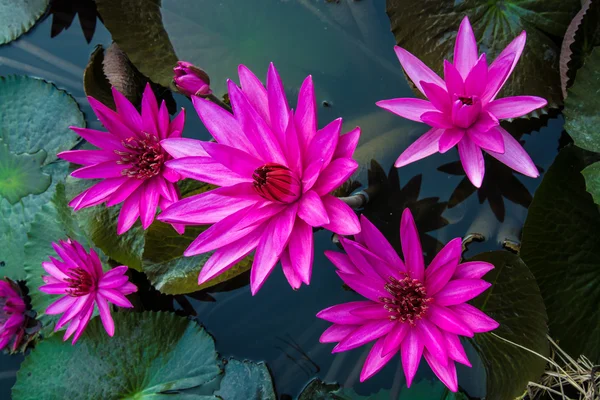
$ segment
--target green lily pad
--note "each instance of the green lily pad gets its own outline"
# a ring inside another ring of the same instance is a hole
[[[24,1],[4,0],[0,0],[0,45],[8,43],[28,31],[45,12],[49,4],[49,0],[28,0]]]
[[[50,333],[60,315],[48,315],[44,314],[47,307],[61,296],[59,295],[52,295],[40,292],[38,288],[44,284],[42,276],[47,274],[42,266],[42,262],[47,261],[50,255],[57,257],[51,243],[70,238],[80,242],[87,250],[94,245],[85,234],[79,225],[76,215],[68,205],[64,185],[59,183],[52,198],[47,204],[43,205],[41,210],[34,218],[27,236],[28,240],[24,247],[25,253],[24,269],[27,275],[26,279],[32,308],[37,314],[37,318]],[[108,268],[107,259],[99,249],[95,249],[98,253],[105,269]]]
[[[68,94],[43,80],[20,76],[0,77],[0,139],[12,154],[12,158],[29,154],[39,158],[39,171],[31,171],[39,180],[29,184],[38,189],[47,184],[49,175],[52,181],[45,191],[38,194],[31,194],[22,198],[15,205],[0,195],[0,240],[3,244],[0,250],[0,265],[0,275],[7,276],[14,280],[21,280],[25,278],[23,267],[25,254],[23,248],[27,240],[27,233],[35,214],[52,198],[56,183],[64,179],[68,171],[68,163],[58,160],[56,154],[61,151],[70,149],[77,144],[79,137],[70,130],[69,126],[85,126],[84,117],[74,99]],[[47,157],[41,159],[43,152]]]
[[[527,30],[527,44],[520,60],[499,96],[534,95],[547,99],[549,108],[559,107],[562,103],[559,72],[559,45],[553,40],[563,36],[570,22],[581,6],[580,0],[551,0],[541,1],[519,0],[482,1],[478,0],[451,1],[427,0],[419,1],[407,0],[387,0],[387,12],[391,22],[391,26],[398,45],[413,53],[442,77],[443,59],[452,60],[456,35],[462,18],[467,15],[470,20],[481,51],[487,53],[487,58],[490,62],[523,30]]]
[[[17,155],[9,151],[7,146],[0,141],[0,197],[6,198],[12,206],[25,196],[32,194],[37,195],[43,193],[50,185],[52,180],[50,176],[41,172],[40,166],[46,158],[46,154],[44,150],[40,150],[32,155],[27,153]]]
[[[220,388],[215,395],[224,400],[250,399],[255,400],[277,400],[271,378],[271,375],[267,367],[264,363],[256,363],[249,361],[240,361],[233,359],[229,359],[226,364]]]
[[[596,204],[600,204],[600,161],[590,165],[581,171],[585,179],[586,183],[586,190],[592,195],[593,199]]]
[[[494,331],[475,335],[472,341],[482,360],[486,370],[487,380],[486,399],[513,399],[523,394],[529,381],[536,381],[544,371],[546,362],[542,358],[505,341],[500,338],[510,341],[547,357],[549,354],[547,316],[542,296],[533,275],[525,263],[515,254],[505,251],[494,251],[480,254],[468,261],[484,261],[492,264],[496,267],[482,278],[494,285],[473,301],[473,305],[480,309],[498,322],[500,326]]]
[[[523,230],[521,256],[536,277],[548,312],[550,335],[560,343],[560,347],[575,358],[583,354],[594,362],[600,362],[600,309],[597,302],[600,297],[600,236],[598,232],[600,228],[600,213],[590,194],[586,192],[585,180],[580,171],[589,165],[590,154],[570,145],[561,151],[545,175],[533,198]]]
[[[106,334],[99,318],[92,320],[76,346],[62,342],[61,338],[54,336],[43,341],[29,354],[21,366],[12,394],[14,400],[38,399],[42,396],[48,400],[69,398],[76,399],[92,398],[103,399],[163,399],[183,397],[193,399],[218,399],[211,395],[186,395],[186,391],[192,389],[196,390],[219,379],[221,372],[212,337],[199,324],[168,313],[143,313],[119,312],[113,314],[116,330],[113,338]]]

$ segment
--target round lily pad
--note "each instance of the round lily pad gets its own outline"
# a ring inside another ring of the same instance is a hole
[[[9,0],[0,0],[0,45],[5,44],[17,38],[29,30],[45,12],[49,4],[49,0],[23,0],[19,1]]]
[[[6,199],[9,203],[13,205],[26,196],[30,194],[37,195],[43,193],[48,188],[51,183],[51,177],[41,171],[41,165],[46,158],[46,154],[44,150],[40,150],[33,154],[26,153],[17,155],[9,151],[6,145],[0,142],[0,196]]]

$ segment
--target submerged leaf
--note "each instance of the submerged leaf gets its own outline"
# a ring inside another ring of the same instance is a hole
[[[49,4],[50,0],[30,0],[24,1],[4,0],[0,0],[0,45],[5,44],[17,38],[29,30],[45,12]]]
[[[253,399],[251,400],[277,400],[270,373],[267,367],[264,363],[256,363],[249,361],[240,361],[233,359],[229,359],[226,363],[220,389],[214,393],[224,400]]]
[[[37,195],[42,193],[48,188],[51,183],[51,177],[43,173],[40,168],[43,162],[46,158],[46,154],[44,150],[40,150],[33,154],[26,153],[17,155],[9,151],[7,146],[0,141],[0,196],[6,199],[13,205],[28,194]]]

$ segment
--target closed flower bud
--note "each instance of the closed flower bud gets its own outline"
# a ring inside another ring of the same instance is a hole
[[[212,94],[210,87],[210,79],[206,72],[190,63],[183,61],[178,61],[177,65],[174,69],[174,83],[179,91],[188,96],[197,96],[204,97]]]

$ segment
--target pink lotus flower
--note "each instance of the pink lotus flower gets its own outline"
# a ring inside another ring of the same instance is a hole
[[[59,153],[57,157],[85,166],[73,172],[71,176],[83,179],[104,179],[75,197],[69,204],[76,210],[104,203],[109,207],[124,202],[118,218],[117,234],[121,234],[130,229],[137,219],[141,216],[142,228],[147,229],[153,221],[158,207],[164,209],[179,199],[179,192],[174,182],[180,179],[179,175],[164,165],[170,157],[160,146],[160,140],[170,137],[180,137],[183,130],[185,118],[184,110],[171,122],[164,100],[159,109],[156,98],[149,85],[147,85],[142,98],[141,115],[129,101],[118,91],[114,88],[112,90],[117,112],[113,111],[92,97],[88,97],[90,105],[108,132],[75,127],[70,128],[100,150],[73,150]],[[183,232],[183,227],[174,225],[179,234]]]
[[[452,391],[458,390],[455,361],[470,366],[458,335],[472,337],[474,333],[491,331],[499,324],[474,307],[465,303],[492,286],[480,278],[494,266],[485,262],[468,262],[460,264],[462,244],[460,237],[450,241],[437,255],[425,270],[420,240],[410,209],[404,209],[400,227],[401,246],[404,257],[403,262],[382,234],[362,215],[361,220],[362,229],[360,234],[355,236],[355,241],[342,238],[341,242],[347,254],[330,251],[324,253],[338,269],[338,274],[347,285],[369,300],[351,302],[330,307],[318,313],[317,317],[334,323],[320,338],[321,343],[338,342],[332,353],[350,350],[372,341],[376,341],[365,362],[360,377],[361,383],[376,373],[400,351],[407,387],[412,383],[422,355],[440,380]]]
[[[16,284],[5,280],[0,280],[0,351],[12,342],[11,351],[16,351],[20,344],[25,332],[25,327],[27,320],[25,314],[26,310],[26,306],[18,290],[15,289]]]
[[[492,64],[488,67],[485,53],[479,56],[476,40],[469,21],[465,16],[458,31],[454,53],[454,64],[444,60],[444,80],[413,55],[404,49],[396,46],[395,51],[406,73],[417,87],[429,100],[403,98],[379,101],[378,106],[408,119],[429,124],[432,128],[404,151],[394,165],[400,167],[421,159],[437,152],[444,153],[456,145],[465,172],[474,186],[480,187],[483,179],[485,170],[482,149],[509,167],[527,176],[538,177],[539,173],[528,154],[510,134],[499,125],[499,120],[520,117],[546,105],[546,100],[533,96],[518,96],[494,100],[517,63],[525,45],[526,35],[525,30],[505,48]]]
[[[173,69],[174,73],[174,77],[173,80],[179,91],[188,96],[207,96],[213,93],[210,88],[210,79],[206,72],[190,63],[183,61],[178,61],[177,66]]]
[[[43,262],[42,266],[49,275],[43,277],[45,284],[38,289],[44,293],[64,296],[49,305],[45,312],[49,315],[62,314],[55,327],[56,332],[69,322],[63,340],[65,341],[74,334],[72,343],[75,344],[90,320],[96,304],[104,327],[109,336],[113,336],[115,331],[114,322],[111,316],[109,302],[121,307],[132,308],[133,306],[125,296],[137,291],[137,287],[128,281],[126,274],[128,266],[119,266],[112,269],[107,272],[103,272],[101,262],[96,252],[91,248],[89,254],[81,244],[73,240],[69,240],[51,244],[62,261],[50,256],[50,262]]]
[[[181,224],[214,224],[195,239],[183,254],[191,256],[215,250],[199,274],[199,285],[222,273],[256,249],[251,274],[251,291],[255,295],[280,259],[286,279],[294,289],[299,288],[302,282],[309,285],[313,261],[313,227],[323,227],[342,235],[355,234],[361,229],[358,219],[350,207],[329,193],[348,179],[359,165],[351,158],[360,136],[359,127],[340,137],[342,122],[339,118],[318,131],[314,89],[311,76],[306,78],[300,89],[296,111],[290,110],[278,72],[271,63],[267,77],[267,90],[247,67],[240,65],[239,72],[242,89],[229,80],[229,93],[234,115],[205,99],[194,97],[193,102],[197,112],[217,143],[178,138],[162,140],[162,145],[175,159],[166,164],[182,176],[221,186],[217,189],[184,199],[165,210],[158,218],[164,222]]]

